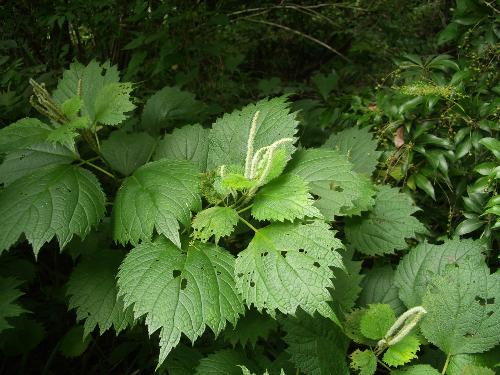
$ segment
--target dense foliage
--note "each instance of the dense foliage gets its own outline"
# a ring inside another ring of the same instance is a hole
[[[2,373],[310,374],[489,375],[500,369],[499,172],[499,7],[487,0],[428,1],[362,0],[341,2],[205,1],[44,1],[1,4],[0,93],[0,344]]]

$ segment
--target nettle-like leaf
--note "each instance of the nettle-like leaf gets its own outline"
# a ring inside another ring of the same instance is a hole
[[[166,240],[161,239],[155,242],[146,243],[135,248],[128,254],[120,267],[118,274],[119,295],[123,297],[126,308],[132,304],[134,313],[136,319],[144,316],[150,334],[160,329],[160,347],[159,366],[170,352],[178,343],[183,333],[193,342],[204,332],[206,325],[217,335],[226,327],[226,320],[235,325],[239,315],[243,313],[243,305],[235,287],[234,275],[234,257],[225,250],[214,245],[196,242],[182,251]]]
[[[313,218],[322,216],[317,208],[313,206],[314,201],[308,191],[308,185],[299,175],[285,174],[274,180],[260,189],[254,199],[251,211],[253,217],[259,220],[281,221],[282,222],[286,220],[291,221],[308,217]]]
[[[45,167],[31,174],[18,179],[0,192],[0,226],[4,232],[0,239],[0,252],[12,246],[24,232],[26,238],[32,245],[35,255],[37,255],[42,245],[49,241],[56,235],[61,249],[72,239],[74,234],[83,238],[104,216],[105,208],[105,196],[97,179],[90,171],[71,165],[57,165]]]
[[[351,127],[334,134],[332,134],[322,147],[336,150],[342,154],[347,155],[353,166],[354,171],[371,176],[375,169],[378,163],[378,160],[382,152],[377,150],[377,141],[373,139],[373,136],[367,127],[361,128],[357,127]]]
[[[119,172],[125,176],[132,174],[136,169],[147,162],[151,158],[156,142],[156,140],[147,133],[135,133],[129,134],[122,131],[115,131],[110,134],[109,138],[103,141],[101,145],[101,151],[102,155],[111,168]]]
[[[496,346],[496,347],[489,351],[484,353],[474,354],[464,354],[454,355],[450,357],[450,359],[447,370],[447,375],[461,375],[462,371],[465,367],[469,365],[473,365],[481,367],[489,367],[493,368],[498,365],[498,358],[500,358],[500,346]]]
[[[383,338],[396,320],[395,313],[389,305],[385,304],[371,304],[361,317],[360,322],[360,328],[361,332],[364,336],[373,340],[378,340]]]
[[[244,352],[235,350],[219,350],[201,359],[199,364],[196,369],[195,375],[218,375],[222,374],[227,375],[243,375],[241,364],[250,371],[257,372],[257,365],[246,356]]]
[[[203,357],[199,350],[181,343],[174,348],[158,371],[159,374],[163,374],[166,372],[162,369],[166,369],[168,375],[192,375],[194,372],[200,361]]]
[[[410,197],[405,194],[399,192],[398,189],[383,185],[381,185],[375,199],[375,205],[371,211],[362,215],[361,217],[354,217],[346,219],[345,233],[347,239],[356,249],[365,254],[370,255],[376,255],[389,254],[407,247],[405,238],[415,238],[416,234],[426,232],[424,225],[418,221],[418,219],[411,215],[420,209],[413,204]]]
[[[419,349],[420,345],[420,341],[418,339],[415,334],[409,334],[400,341],[395,344],[391,345],[386,351],[383,356],[383,361],[387,364],[392,367],[396,367],[401,366],[409,362],[413,359],[417,357],[416,353]]]
[[[398,289],[394,284],[395,272],[390,265],[380,267],[376,267],[366,273],[361,285],[362,285],[362,290],[358,302],[359,306],[364,307],[368,306],[370,304],[375,304],[377,303],[390,305],[394,312],[399,315],[405,311],[405,308],[398,296]]]
[[[470,259],[457,264],[449,265],[445,271],[433,279],[426,294],[424,295],[422,303],[427,312],[421,323],[421,329],[426,338],[444,352],[452,355],[464,353],[481,353],[493,347],[500,342],[500,317],[498,305],[500,298],[500,271],[490,275],[489,269],[482,259]]]
[[[342,155],[335,151],[320,149],[310,149],[297,152],[286,171],[299,176],[309,183],[310,192],[320,197],[314,204],[328,220],[333,220],[335,216],[341,216],[347,214],[351,214],[349,211],[356,207],[356,201],[369,199],[374,192],[368,188],[364,179],[352,171],[352,165],[348,160],[346,156]]]
[[[353,369],[358,371],[360,375],[374,375],[377,367],[377,358],[372,350],[367,349],[362,351],[360,349],[356,349],[350,356],[351,362],[350,367]]]
[[[0,332],[11,327],[6,318],[16,317],[27,311],[16,303],[15,303],[18,298],[24,294],[24,293],[18,289],[22,282],[10,277],[6,278],[4,277],[0,277]]]
[[[258,339],[267,339],[271,332],[277,330],[278,325],[276,320],[265,314],[261,314],[257,310],[252,308],[246,311],[245,316],[239,318],[238,322],[234,328],[235,329],[227,328],[224,332],[224,338],[234,346],[239,343],[243,348],[248,345],[255,349]]]
[[[468,257],[472,257],[476,259],[484,259],[482,252],[486,250],[484,242],[467,239],[455,239],[446,241],[441,245],[435,245],[425,242],[418,245],[402,258],[398,266],[393,283],[399,288],[399,296],[408,308],[419,305],[430,281],[437,275],[442,274],[449,264],[460,264]]]
[[[18,179],[22,177],[30,174],[48,165],[65,164],[69,164],[80,157],[69,149],[61,145],[46,142],[24,147],[18,150],[10,152],[6,155],[0,167],[0,182],[6,186]]]
[[[322,222],[313,222],[306,224],[275,224],[259,229],[246,249],[238,254],[235,269],[237,287],[249,307],[252,303],[260,311],[265,308],[269,314],[274,316],[276,309],[286,314],[294,314],[298,306],[311,315],[317,311],[323,316],[336,320],[334,313],[328,302],[331,298],[328,288],[334,287],[331,280],[333,274],[331,267],[343,267],[340,254],[336,250],[343,248],[341,243],[335,236],[335,232],[329,230],[328,225]]]
[[[193,234],[193,238],[206,243],[213,235],[217,244],[220,238],[230,235],[233,231],[239,220],[238,213],[233,208],[227,207],[212,207],[199,212],[194,218],[192,222]]]
[[[468,365],[462,369],[462,375],[493,375],[497,374],[493,370],[486,367],[484,367],[473,365]]]
[[[338,326],[328,319],[318,316],[313,317],[300,311],[295,317],[289,316],[281,322],[286,333],[284,340],[288,346],[287,351],[291,356],[292,363],[302,372],[306,374],[322,375],[333,374],[349,374],[348,367],[345,359],[349,341]]]
[[[247,153],[247,143],[253,118],[258,110],[253,150],[256,151],[263,147],[268,146],[284,138],[293,138],[297,131],[298,121],[295,120],[295,113],[290,113],[286,96],[270,99],[265,99],[245,107],[241,110],[226,114],[214,123],[209,138],[208,169],[213,169],[222,165],[244,165]],[[295,149],[289,142],[286,146],[287,154],[286,161]]]
[[[420,364],[422,365],[415,365],[407,367],[404,368],[400,370],[396,370],[391,372],[392,375],[440,375],[441,373],[430,365],[424,365]]]
[[[158,145],[154,157],[155,160],[163,159],[184,160],[189,160],[198,166],[200,172],[204,172],[207,168],[208,146],[208,138],[210,133],[210,129],[205,129],[197,124],[195,125],[190,125],[176,129],[170,134],[165,135]]]
[[[179,227],[179,222],[187,226],[191,219],[191,211],[198,211],[201,207],[201,199],[199,193],[199,181],[198,170],[191,162],[175,160],[161,160],[155,162],[151,162],[139,168],[131,176],[126,178],[116,196],[113,212],[114,224],[114,239],[123,244],[129,242],[135,245],[141,240],[146,241],[151,240],[154,229],[168,238],[180,248]]]
[[[85,320],[84,325],[84,338],[89,334],[98,326],[101,335],[107,330],[113,326],[117,334],[128,326],[133,323],[133,315],[131,307],[125,310],[122,298],[117,296],[118,290],[115,277],[119,266],[123,258],[123,254],[115,250],[102,250],[89,256],[85,256],[81,262],[75,268],[68,282],[67,289],[67,293],[69,297],[69,309],[76,309],[77,321]]]
[[[84,337],[84,331],[83,327],[79,325],[75,325],[64,335],[60,342],[59,349],[62,355],[68,358],[74,358],[78,357],[84,353],[88,347],[92,337]]]
[[[12,124],[1,129],[0,130],[0,153],[5,153],[25,148],[34,144],[42,143],[46,141],[52,129],[50,126],[35,118],[23,118]]]
[[[105,86],[99,91],[95,99],[95,116],[94,121],[101,124],[110,125],[118,125],[128,117],[124,114],[131,111],[136,107],[131,101],[131,93],[133,88],[131,83],[113,83]]]

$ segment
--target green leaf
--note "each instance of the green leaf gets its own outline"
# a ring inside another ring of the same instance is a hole
[[[136,107],[131,100],[131,93],[133,88],[131,83],[112,83],[103,87],[98,93],[95,99],[94,110],[95,108],[95,116],[94,121],[100,124],[117,126],[128,117],[124,114],[131,111]]]
[[[390,305],[394,312],[398,315],[402,313],[406,310],[398,295],[398,287],[394,284],[395,272],[390,265],[380,267],[376,267],[367,272],[362,282],[361,281],[362,290],[357,304],[362,307],[366,307],[370,304],[375,304],[377,303]]]
[[[287,351],[291,356],[291,361],[302,373],[307,374],[321,375],[325,374],[336,374],[340,375],[349,373],[345,358],[349,341],[338,326],[330,320],[319,316],[312,317],[301,311],[297,313],[295,317],[289,316],[281,322],[286,333],[284,340],[288,346]]]
[[[8,153],[0,166],[0,182],[6,186],[18,179],[24,176],[31,174],[44,167],[50,165],[69,164],[78,158],[78,155],[62,145],[47,143],[42,143],[30,146]]]
[[[275,224],[259,229],[246,249],[238,254],[235,269],[237,287],[249,307],[252,303],[260,311],[265,308],[271,316],[275,316],[275,308],[286,314],[294,314],[298,306],[310,314],[317,311],[324,316],[333,319],[337,319],[328,303],[331,298],[328,288],[333,286],[331,279],[333,273],[330,267],[343,267],[340,255],[336,250],[342,248],[342,244],[329,229],[327,224],[320,222],[313,222],[309,224]]]
[[[135,248],[128,254],[120,267],[118,274],[119,295],[123,297],[126,308],[132,304],[136,320],[145,315],[145,320],[150,335],[160,329],[160,346],[159,365],[164,361],[170,351],[178,344],[182,333],[193,342],[201,335],[208,325],[217,336],[225,327],[227,321],[235,325],[239,315],[243,313],[243,306],[240,298],[236,291],[233,275],[234,271],[234,257],[222,248],[213,245],[196,242],[182,251],[164,239],[151,243],[146,243]]]
[[[486,367],[482,367],[473,365],[467,365],[462,371],[461,375],[495,375],[494,371]]]
[[[489,351],[484,353],[476,354],[463,354],[455,355],[451,356],[448,367],[446,371],[447,375],[461,375],[463,370],[466,366],[471,365],[486,367],[494,367],[498,362],[498,358],[500,358],[500,347],[496,345],[496,347]]]
[[[490,275],[489,269],[482,259],[470,259],[466,262],[450,265],[444,273],[435,277],[423,299],[423,307],[428,311],[421,323],[421,329],[426,338],[444,352],[452,355],[464,353],[481,353],[495,346],[500,340],[500,316],[498,312],[498,304],[500,300],[500,271]]]
[[[200,172],[204,172],[207,166],[209,129],[205,129],[197,124],[195,125],[182,126],[184,127],[176,129],[171,134],[165,135],[158,145],[154,157],[155,161],[163,158],[177,160],[190,160],[198,166]]]
[[[200,363],[196,369],[195,375],[242,375],[242,370],[240,365],[244,365],[248,369],[253,372],[257,372],[255,364],[251,362],[243,352],[234,350],[220,350],[205,357],[201,359]]]
[[[358,371],[360,375],[374,375],[377,367],[377,359],[372,350],[366,349],[362,351],[360,349],[356,349],[350,356],[351,362],[351,368]]]
[[[137,133],[128,134],[122,131],[113,131],[107,139],[102,142],[101,147],[101,151],[102,155],[111,168],[119,172],[125,176],[132,174],[136,169],[147,162],[150,158],[156,143],[155,139],[146,133]]]
[[[73,97],[68,99],[64,101],[61,105],[61,109],[65,116],[69,118],[69,119],[73,119],[77,116],[79,111],[80,111],[82,105],[82,101],[80,97],[79,96],[75,96]]]
[[[360,325],[361,333],[366,337],[374,340],[378,340],[384,338],[387,332],[396,320],[395,313],[389,305],[385,304],[371,304],[361,318]]]
[[[434,187],[433,187],[431,182],[427,179],[427,177],[422,174],[418,173],[418,174],[414,175],[414,177],[416,185],[434,200],[435,200],[435,196]]]
[[[417,337],[413,334],[409,334],[396,344],[390,346],[384,354],[383,361],[387,364],[392,367],[397,367],[405,364],[409,362],[413,359],[417,357],[416,353],[419,349],[420,345],[420,342]]]
[[[353,309],[350,313],[346,315],[344,325],[344,331],[347,336],[355,342],[359,344],[370,345],[372,346],[376,344],[376,342],[365,337],[361,332],[360,326],[361,320],[367,309],[363,308],[359,309]]]
[[[212,207],[199,212],[194,218],[192,222],[192,227],[194,231],[192,235],[194,239],[206,242],[213,236],[215,237],[215,242],[218,243],[220,238],[230,235],[233,231],[239,220],[239,217],[237,213],[233,208],[227,207]]]
[[[404,368],[400,370],[396,370],[391,372],[391,375],[440,375],[441,373],[437,370],[429,365],[415,365],[407,367]]]
[[[35,118],[23,118],[12,124],[1,129],[0,130],[0,153],[5,153],[26,148],[32,145],[45,142],[52,129],[46,124]]]
[[[500,159],[500,142],[499,140],[494,138],[486,137],[487,138],[483,138],[478,142],[484,146],[494,154],[497,159]]]
[[[60,342],[59,349],[63,356],[70,358],[78,357],[83,354],[86,350],[91,340],[91,337],[84,338],[84,328],[78,325],[71,328],[64,336]]]
[[[254,181],[247,179],[244,175],[236,173],[227,173],[221,180],[221,185],[224,187],[236,190],[237,191],[243,191],[252,187],[256,184]]]
[[[457,225],[455,232],[457,236],[462,236],[469,233],[473,232],[478,229],[482,227],[486,224],[485,221],[475,218],[469,218],[471,219],[466,219]]]
[[[191,223],[191,211],[198,211],[201,207],[201,200],[199,194],[199,178],[197,169],[190,161],[162,160],[155,162],[151,162],[137,169],[132,176],[126,178],[117,194],[113,208],[114,226],[114,239],[123,244],[130,242],[135,245],[141,240],[146,241],[151,239],[154,229],[168,238],[180,248],[179,229],[178,221],[187,226]]]
[[[12,326],[12,329],[8,329],[2,332],[0,336],[0,348],[4,356],[16,356],[28,353],[37,347],[46,336],[46,332],[42,324],[27,316],[27,314],[16,317],[9,318],[9,322]]]
[[[51,131],[47,138],[47,140],[53,143],[58,143],[65,146],[70,149],[76,152],[75,147],[75,139],[79,136],[78,129],[83,129],[88,128],[89,122],[87,117],[77,117],[69,122],[62,125],[58,127]]]
[[[31,174],[18,179],[0,192],[0,222],[3,234],[0,238],[0,251],[7,249],[15,243],[23,232],[32,246],[36,256],[42,246],[56,235],[61,249],[71,240],[75,233],[82,238],[104,217],[105,207],[105,196],[96,177],[90,172],[81,168],[70,165],[57,165],[45,167]]]
[[[359,217],[355,217],[346,219],[345,233],[348,240],[356,249],[365,254],[372,255],[376,255],[389,254],[407,247],[405,238],[415,238],[417,233],[425,233],[426,229],[416,218],[411,215],[420,209],[414,205],[410,197],[405,194],[401,193],[396,189],[385,185],[381,185],[375,199],[375,205],[371,211]]]
[[[320,197],[315,203],[326,219],[333,220],[336,215],[352,214],[349,211],[355,208],[357,201],[363,199],[363,194],[371,194],[363,182],[361,177],[352,171],[352,166],[345,156],[340,154],[336,151],[332,151],[321,149],[310,149],[297,152],[289,166],[287,172],[298,175],[308,182],[310,187],[310,192]]]
[[[0,277],[0,332],[12,327],[8,322],[7,318],[15,317],[20,315],[24,312],[27,311],[14,302],[24,294],[18,288],[22,283],[21,281],[11,278]]]
[[[261,221],[265,220],[278,221],[292,221],[296,219],[302,219],[305,217],[322,217],[318,209],[313,206],[314,201],[308,191],[308,185],[301,177],[291,174],[285,174],[274,180],[260,189],[255,196],[252,208],[252,216],[256,219]]]
[[[168,356],[164,363],[161,367],[158,372],[163,375],[162,368],[164,367],[168,371],[168,375],[192,375],[199,363],[203,355],[197,350],[191,347],[181,344],[179,344]]]
[[[203,106],[201,102],[197,101],[192,93],[183,91],[176,87],[165,87],[158,91],[149,98],[145,104],[141,119],[141,124],[142,128],[156,134],[161,129],[176,121],[183,121],[184,124],[199,120],[200,115],[203,110]]]
[[[482,252],[487,251],[484,242],[478,240],[476,241],[470,239],[464,240],[454,239],[445,241],[442,245],[435,245],[425,242],[418,245],[402,258],[398,266],[394,280],[394,284],[399,290],[399,297],[405,304],[409,308],[420,305],[423,297],[432,278],[443,273],[448,264],[460,264],[468,257],[472,257],[476,259],[484,259]]]
[[[231,343],[233,347],[239,343],[244,348],[248,345],[255,349],[258,339],[267,339],[272,331],[276,331],[278,327],[277,321],[266,314],[262,314],[253,308],[248,310],[247,311],[244,317],[240,317],[234,329],[228,328],[224,331],[224,338]]]
[[[322,147],[335,150],[342,154],[347,156],[349,160],[353,165],[353,170],[359,173],[371,176],[375,170],[378,163],[378,160],[382,152],[377,151],[377,141],[373,139],[373,135],[367,127],[361,128],[357,127],[351,127],[334,134],[332,134]]]
[[[101,336],[107,330],[113,326],[117,334],[133,323],[133,314],[130,308],[125,311],[122,298],[117,298],[118,291],[115,278],[119,265],[124,257],[121,252],[114,250],[100,250],[99,252],[89,256],[85,256],[81,262],[76,267],[71,275],[67,285],[67,294],[69,297],[69,309],[76,309],[77,321],[85,320],[83,336],[87,337],[98,325]]]
[[[290,113],[286,97],[278,97],[269,100],[264,99],[255,104],[251,104],[238,111],[227,114],[217,120],[213,125],[209,139],[208,169],[213,169],[222,165],[244,165],[247,151],[247,143],[253,117],[259,111],[253,148],[254,152],[283,138],[293,138],[297,131],[298,121],[295,120],[295,113]],[[287,160],[296,148],[287,144]]]

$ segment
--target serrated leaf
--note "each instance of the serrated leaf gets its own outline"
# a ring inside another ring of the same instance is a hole
[[[224,332],[224,338],[232,344],[234,348],[238,343],[244,348],[248,345],[254,348],[259,339],[267,339],[271,331],[275,331],[278,327],[277,321],[265,314],[262,314],[253,308],[246,311],[245,316],[239,318],[238,322],[233,329],[227,328]]]
[[[6,155],[0,167],[0,182],[7,186],[19,178],[30,174],[46,166],[50,165],[69,164],[78,158],[78,155],[74,153],[69,149],[61,145],[48,143],[40,143],[11,152]]]
[[[234,257],[222,248],[209,244],[196,243],[181,251],[165,239],[161,239],[155,242],[146,243],[135,248],[128,254],[120,267],[118,274],[119,295],[123,297],[126,308],[132,304],[136,320],[144,315],[150,335],[160,329],[160,346],[159,365],[164,361],[170,351],[178,344],[182,334],[186,335],[193,342],[202,334],[208,325],[217,336],[225,327],[227,320],[234,325],[244,308],[236,291],[233,277],[234,267]]]
[[[495,371],[491,369],[486,367],[482,367],[474,365],[469,364],[462,370],[461,375],[495,375]]]
[[[177,160],[189,160],[198,166],[200,172],[204,172],[207,166],[209,129],[205,129],[197,124],[195,125],[189,125],[176,129],[170,134],[165,135],[158,145],[154,157],[155,161],[163,158]]]
[[[342,248],[342,244],[329,229],[328,225],[322,222],[314,222],[307,224],[275,224],[259,229],[246,249],[238,254],[235,269],[237,287],[249,307],[252,303],[261,312],[264,308],[273,317],[276,309],[286,314],[294,314],[298,306],[312,315],[316,310],[323,316],[336,320],[335,314],[327,302],[332,298],[327,288],[333,287],[331,279],[333,275],[331,267],[343,267],[340,254],[335,250]]]
[[[101,250],[93,255],[84,257],[82,261],[76,267],[71,275],[67,285],[67,294],[69,297],[69,309],[76,309],[77,321],[85,320],[83,336],[87,337],[98,325],[101,336],[107,330],[113,326],[117,334],[133,322],[133,315],[131,307],[125,311],[122,298],[117,298],[118,291],[115,278],[120,264],[123,258],[123,254],[119,251],[105,250]]]
[[[82,105],[82,101],[80,97],[79,96],[75,96],[73,97],[68,99],[64,101],[61,105],[61,109],[65,116],[71,119],[75,118],[80,110]]]
[[[74,326],[65,334],[60,342],[59,349],[63,356],[70,358],[74,358],[79,356],[83,354],[86,350],[91,340],[91,337],[84,337],[84,330],[82,326]]]
[[[133,87],[131,83],[111,83],[102,87],[98,92],[95,99],[94,109],[95,113],[94,121],[100,124],[116,126],[123,122],[127,117],[125,113],[132,111],[135,107],[131,100],[131,94]]]
[[[412,214],[420,209],[414,205],[410,197],[405,194],[399,192],[398,189],[383,185],[381,185],[375,199],[375,205],[371,211],[359,217],[347,218],[346,221],[345,233],[348,240],[356,249],[365,254],[370,255],[376,255],[389,254],[407,247],[405,238],[415,238],[417,233],[425,233],[427,229]]]
[[[355,309],[345,316],[344,329],[345,334],[355,342],[359,344],[372,345],[377,343],[369,339],[363,335],[360,328],[361,320],[367,309],[363,308],[359,309]]]
[[[24,293],[17,288],[22,284],[22,282],[13,278],[0,277],[0,332],[12,327],[6,319],[18,316],[27,310],[24,309],[16,303],[15,303],[18,298],[24,294]]]
[[[319,316],[314,317],[299,311],[295,317],[290,316],[283,320],[282,324],[286,334],[284,341],[288,346],[287,351],[291,356],[291,361],[302,373],[311,375],[336,374],[340,375],[349,373],[347,364],[345,359],[349,340],[342,332],[340,328],[330,320]]]
[[[238,191],[243,191],[252,187],[256,184],[254,181],[247,179],[244,175],[236,173],[229,173],[220,179],[220,184],[224,187]]]
[[[252,372],[256,372],[256,365],[249,360],[243,352],[235,350],[220,350],[210,354],[206,357],[201,359],[200,363],[196,369],[195,375],[218,375],[222,374],[227,375],[242,375],[242,370],[240,364],[247,368],[247,371],[249,367]]]
[[[136,132],[131,134],[126,133],[122,131],[113,131],[106,140],[102,141],[101,148],[102,155],[111,168],[119,172],[125,176],[132,174],[136,169],[147,162],[150,158],[157,141],[147,133],[140,133]]]
[[[500,316],[498,312],[498,301],[500,301],[500,272],[490,274],[488,267],[481,259],[473,259],[469,258],[468,261],[448,266],[447,270],[434,278],[427,292],[424,296],[422,305],[428,311],[421,323],[421,329],[426,338],[444,352],[452,355],[464,353],[481,353],[491,348],[500,342]]]
[[[250,104],[242,109],[225,115],[217,120],[213,125],[209,139],[208,169],[212,169],[222,165],[244,165],[247,151],[247,143],[253,117],[257,111],[259,111],[253,148],[254,152],[283,138],[293,138],[297,131],[298,121],[295,120],[295,114],[290,112],[286,96],[270,99],[264,99],[254,104]],[[286,148],[288,157],[296,149],[289,143]]]
[[[320,197],[315,203],[326,219],[333,220],[336,215],[343,215],[353,209],[356,201],[362,199],[362,195],[367,193],[366,187],[361,180],[361,177],[352,171],[352,164],[348,161],[346,156],[342,155],[336,151],[332,151],[323,149],[311,149],[307,150],[302,150],[296,153],[286,171],[293,174],[300,176],[309,184],[311,193]]]
[[[394,283],[395,272],[390,265],[386,265],[388,266],[376,267],[367,272],[361,284],[362,288],[358,302],[359,306],[366,307],[370,304],[380,303],[390,305],[394,312],[398,315],[404,312],[405,308],[398,296],[398,289]]]
[[[372,375],[375,373],[377,366],[377,359],[375,355],[372,351],[368,349],[361,351],[360,349],[356,349],[350,356],[351,362],[350,367],[353,369],[358,371],[360,375]]]
[[[313,206],[314,201],[308,191],[308,185],[299,175],[286,174],[272,181],[260,189],[257,193],[254,199],[251,211],[253,217],[258,220],[283,221],[292,221],[296,219],[302,219],[306,217],[315,218],[321,218],[322,216],[317,208]]]
[[[90,124],[87,117],[77,117],[69,122],[62,125],[58,127],[51,131],[46,140],[53,143],[58,143],[65,146],[70,149],[76,152],[75,147],[75,139],[79,136],[78,129],[83,129],[87,128]]]
[[[162,368],[164,367],[167,371],[167,375],[192,375],[199,363],[203,356],[199,351],[191,347],[181,344],[179,344],[168,356],[164,363],[159,370],[158,373],[162,374]]]
[[[154,229],[168,238],[180,248],[179,227],[179,221],[187,226],[191,219],[191,211],[198,211],[201,207],[201,200],[199,194],[199,178],[197,169],[191,162],[174,160],[161,160],[155,162],[151,162],[139,168],[130,176],[125,179],[116,196],[113,212],[114,224],[114,239],[124,244],[130,242],[135,245],[141,240],[146,241],[151,239]]]
[[[26,148],[35,144],[43,143],[47,138],[51,131],[51,127],[35,118],[23,118],[12,124],[0,129],[0,153],[5,153]]]
[[[374,340],[378,340],[384,338],[387,332],[396,320],[395,313],[389,305],[385,304],[371,304],[361,318],[360,323],[360,329],[362,334],[366,337]]]
[[[377,191],[375,187],[370,178],[363,175],[358,175],[359,189],[360,196],[353,202],[353,207],[348,209],[344,209],[342,213],[346,216],[360,215],[362,212],[370,210],[374,206],[375,202],[374,198]]]
[[[56,236],[61,250],[72,239],[74,234],[83,238],[104,216],[105,208],[105,196],[96,177],[90,171],[71,165],[56,165],[42,168],[36,172],[18,179],[0,192],[0,222],[3,234],[0,238],[0,251],[7,249],[15,243],[23,232],[31,245],[36,256],[42,246]]]
[[[383,357],[383,361],[387,364],[392,367],[396,367],[401,366],[407,363],[413,359],[417,357],[416,353],[419,349],[420,345],[420,342],[417,337],[413,334],[409,334],[396,344],[390,346],[385,352]]]
[[[476,241],[469,239],[453,239],[445,241],[442,245],[435,245],[425,242],[418,245],[402,258],[398,266],[394,279],[394,283],[399,289],[399,296],[408,308],[419,305],[430,281],[437,275],[442,274],[449,264],[460,263],[468,257],[473,257],[477,259],[484,259],[482,252],[486,250],[484,242],[478,240]]]
[[[415,365],[403,368],[404,369],[399,370],[395,370],[390,373],[393,375],[440,375],[441,373],[430,365],[425,365],[420,364],[422,365]]]
[[[378,163],[378,159],[383,152],[377,151],[377,141],[373,139],[373,135],[367,127],[361,128],[357,127],[351,127],[334,134],[332,134],[322,147],[336,150],[342,154],[347,155],[350,161],[353,165],[353,170],[359,173],[371,176],[375,169]]]
[[[194,229],[193,238],[206,243],[213,235],[217,244],[221,238],[230,235],[233,231],[239,220],[239,216],[233,208],[227,207],[212,207],[199,212],[194,218],[192,222],[192,228]]]
[[[489,351],[484,353],[474,354],[463,354],[455,355],[451,356],[448,367],[446,373],[448,375],[462,375],[462,369],[469,365],[473,365],[483,367],[489,367],[493,368],[498,362],[498,358],[500,358],[500,346],[496,346],[496,347]]]

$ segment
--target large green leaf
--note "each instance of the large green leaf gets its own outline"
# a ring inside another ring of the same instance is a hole
[[[440,375],[441,373],[437,370],[429,365],[424,365],[420,364],[422,365],[415,365],[406,367],[400,370],[396,370],[390,373],[393,375]]]
[[[349,374],[346,359],[347,350],[349,341],[340,328],[330,320],[320,316],[313,317],[300,311],[295,317],[289,316],[281,322],[286,333],[284,340],[288,346],[287,351],[290,353],[292,362],[302,373],[312,375]]]
[[[241,110],[235,111],[220,118],[213,124],[209,139],[208,170],[223,165],[244,165],[247,151],[247,143],[253,117],[258,110],[259,114],[256,124],[255,140],[253,147],[254,152],[263,147],[268,146],[281,139],[286,138],[293,138],[297,131],[297,127],[298,123],[295,119],[295,114],[289,112],[289,108],[286,97],[280,97],[269,100],[267,99],[262,100],[255,104],[251,104],[245,107]],[[293,152],[294,148],[289,142],[286,149],[289,156]]]
[[[90,171],[71,165],[56,165],[45,167],[31,174],[16,180],[0,193],[0,224],[3,234],[0,238],[0,251],[7,249],[15,243],[23,232],[31,244],[36,256],[44,243],[49,242],[55,235],[58,239],[60,248],[64,247],[72,238],[75,233],[82,238],[90,231],[91,227],[97,224],[105,214],[105,196],[96,177]]]
[[[258,339],[267,339],[270,333],[277,330],[278,326],[277,321],[266,314],[259,313],[256,309],[253,308],[246,311],[245,316],[239,318],[238,322],[233,329],[227,328],[224,332],[224,338],[234,346],[239,343],[244,349],[247,345],[255,349]]]
[[[0,130],[0,153],[5,153],[20,149],[23,149],[34,144],[43,143],[49,135],[52,129],[46,124],[35,118],[23,118],[12,124],[1,129]]]
[[[493,347],[500,342],[500,316],[498,307],[500,299],[500,271],[490,275],[488,266],[480,259],[469,258],[460,263],[449,265],[445,271],[433,279],[426,294],[424,295],[422,303],[427,312],[421,323],[421,329],[426,338],[444,352],[452,355],[464,353],[481,353]]]
[[[480,241],[455,239],[446,241],[441,245],[434,245],[426,242],[419,244],[400,260],[394,280],[394,284],[399,288],[399,296],[408,308],[419,305],[430,281],[437,275],[442,273],[448,264],[461,263],[465,258],[470,256],[479,259],[483,258],[482,252],[486,250],[484,243]]]
[[[27,310],[15,303],[15,301],[24,294],[18,288],[22,282],[13,278],[0,277],[0,332],[11,327],[6,318],[10,318],[18,316]]]
[[[235,350],[220,350],[210,354],[206,358],[201,359],[200,363],[196,369],[195,375],[240,375],[244,374],[240,365],[245,366],[253,372],[256,372],[256,364],[247,357],[244,352]]]
[[[199,195],[199,178],[197,169],[191,162],[174,160],[162,160],[151,162],[139,168],[131,176],[126,178],[117,194],[113,210],[114,224],[114,238],[121,243],[130,242],[135,245],[141,240],[150,240],[154,229],[168,238],[175,244],[180,247],[179,230],[179,221],[185,225],[189,225],[191,218],[191,211],[198,211],[201,207],[201,199]]]
[[[72,273],[67,286],[67,293],[69,297],[69,309],[76,309],[77,321],[84,320],[84,336],[90,334],[97,325],[101,335],[107,330],[113,326],[117,333],[124,329],[133,322],[132,308],[125,310],[122,298],[117,296],[118,290],[116,283],[116,275],[120,264],[123,258],[123,254],[115,250],[102,250],[89,256],[85,256]]]
[[[382,152],[376,150],[377,148],[377,141],[373,139],[373,135],[369,132],[368,128],[351,127],[331,135],[329,139],[325,143],[322,147],[336,150],[343,154],[348,156],[349,161],[353,164],[353,169],[357,172],[371,176],[375,169],[378,163],[378,160]]]
[[[133,305],[135,319],[144,316],[150,334],[160,329],[160,348],[159,365],[163,362],[170,351],[178,344],[182,333],[192,341],[201,335],[208,325],[217,336],[225,327],[227,321],[236,324],[239,314],[243,313],[243,306],[240,298],[236,291],[233,275],[234,271],[234,257],[222,248],[213,245],[196,242],[182,251],[166,240],[162,239],[155,242],[141,245],[135,248],[129,253],[120,267],[118,274],[119,295],[123,296],[125,306]]]
[[[101,147],[101,151],[103,156],[111,168],[119,172],[123,175],[127,176],[131,174],[139,167],[147,162],[151,157],[156,143],[155,139],[146,133],[136,133],[128,134],[122,131],[115,131],[110,134],[109,138],[103,141]]]
[[[124,114],[131,111],[136,107],[131,100],[131,94],[133,87],[131,83],[112,83],[103,87],[96,96],[94,106],[95,116],[94,121],[100,124],[111,125],[117,125],[124,121],[128,117]]]
[[[363,253],[370,255],[379,255],[392,253],[396,250],[406,249],[407,245],[405,239],[408,238],[415,238],[417,233],[425,233],[426,229],[412,214],[419,210],[407,195],[399,192],[398,189],[383,185],[381,185],[375,199],[375,205],[371,211],[359,217],[355,217],[346,219],[345,231],[347,240],[358,250]]]
[[[352,164],[348,161],[347,157],[337,152],[323,149],[310,149],[300,151],[295,154],[287,170],[287,172],[301,176],[305,181],[309,183],[310,192],[319,197],[315,204],[327,219],[333,220],[335,216],[347,214],[352,214],[348,211],[351,211],[356,208],[358,200],[364,200],[371,197],[375,192],[367,188],[365,181],[352,170]]]
[[[292,174],[285,174],[275,179],[260,189],[255,196],[252,208],[252,216],[258,220],[283,221],[287,220],[292,221],[295,219],[302,219],[305,217],[321,217],[319,210],[313,206],[314,201],[308,191],[308,185],[300,176]]]
[[[235,268],[237,287],[249,307],[253,303],[259,311],[266,309],[269,314],[274,316],[276,309],[286,314],[294,314],[298,307],[312,315],[316,310],[321,314],[332,319],[337,319],[328,303],[331,298],[328,288],[334,287],[331,280],[333,273],[330,267],[342,267],[341,255],[335,250],[342,248],[342,244],[335,236],[335,232],[329,230],[328,225],[322,222],[313,222],[308,224],[275,224],[259,229],[246,249],[238,254]]]
[[[208,148],[208,138],[210,131],[209,129],[205,129],[199,125],[189,125],[176,129],[170,134],[165,135],[158,145],[154,157],[155,161],[164,158],[178,160],[190,160],[199,167],[200,172],[204,172],[207,166]]]

